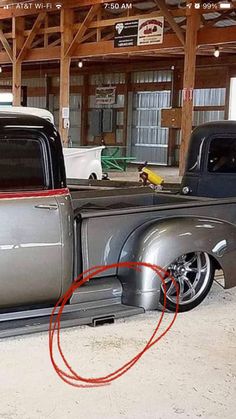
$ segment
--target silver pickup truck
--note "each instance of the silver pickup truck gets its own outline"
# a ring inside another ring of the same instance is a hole
[[[91,188],[83,189],[74,186],[71,190],[67,187],[61,142],[55,127],[49,122],[36,116],[7,114],[2,113],[0,117],[0,312],[0,337],[47,329],[49,316],[54,305],[81,272],[93,266],[104,265],[125,261],[142,261],[161,266],[173,275],[179,287],[180,300],[179,311],[191,310],[202,301],[210,290],[216,269],[222,270],[224,275],[224,286],[228,288],[236,285],[236,198],[215,199],[159,193],[143,187],[95,189]],[[113,268],[106,272],[103,276],[94,278],[74,292],[63,314],[62,327],[84,324],[98,324],[118,318],[161,308],[163,301],[163,288],[161,283],[150,269],[144,268],[139,272]],[[166,279],[167,295],[167,308],[173,312],[176,307],[176,291],[167,275]]]

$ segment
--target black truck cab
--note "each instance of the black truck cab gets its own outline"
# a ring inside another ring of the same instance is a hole
[[[236,121],[220,121],[218,122],[212,122],[204,124],[194,129],[191,136],[189,148],[186,161],[186,167],[181,186],[181,194],[197,196],[218,197],[229,197],[236,196]]]

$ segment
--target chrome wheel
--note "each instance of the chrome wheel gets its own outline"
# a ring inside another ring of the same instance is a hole
[[[193,253],[185,254],[179,257],[168,266],[167,270],[175,280],[178,286],[179,298],[179,306],[189,306],[185,309],[190,309],[199,304],[207,294],[211,286],[213,279],[213,273],[211,261],[209,255],[204,252],[195,252]],[[168,275],[165,279],[166,287],[166,294],[167,300],[173,307],[176,306],[177,300],[177,293],[176,288],[171,279]],[[164,294],[164,288],[162,285],[162,291]]]

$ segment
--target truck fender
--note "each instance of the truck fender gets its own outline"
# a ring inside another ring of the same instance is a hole
[[[236,227],[232,224],[221,220],[202,217],[183,216],[185,217],[175,217],[148,222],[141,225],[132,232],[125,242],[120,255],[119,262],[144,262],[157,265],[165,270],[175,259],[184,254],[196,251],[203,251],[209,254],[218,267],[223,270],[225,279],[225,288],[229,288],[236,285],[236,278],[235,274],[236,266]],[[122,284],[123,288],[123,304],[136,305],[149,310],[158,308],[159,304],[161,280],[156,275],[150,268],[143,267],[138,271],[134,271],[131,276],[129,269],[121,268],[118,271],[118,277]]]

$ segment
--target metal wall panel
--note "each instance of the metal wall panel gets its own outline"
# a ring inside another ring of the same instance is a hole
[[[8,86],[11,87],[12,85],[12,80],[10,79],[4,79],[6,78],[0,80],[0,85],[4,86]]]
[[[224,106],[225,102],[226,89],[224,88],[210,88],[208,89],[196,89],[195,88],[193,97],[194,101],[194,106]]]
[[[170,103],[171,91],[159,91],[157,92],[138,92],[133,95],[132,129],[131,132],[131,149],[130,149],[132,156],[136,157],[136,162],[143,162],[147,160],[151,163],[156,164],[167,165],[168,137],[168,128],[161,128],[161,109],[169,107]]]
[[[70,121],[69,138],[69,142],[70,146],[72,146],[76,147],[80,145],[81,141],[81,115],[82,99],[81,94],[74,94],[74,93],[70,95]]]
[[[193,98],[194,106],[223,106],[225,105],[226,95],[226,89],[224,88],[210,88],[208,89],[194,89]],[[178,106],[182,106],[182,91],[183,90],[179,91],[179,101]]]
[[[33,97],[29,96],[28,98],[27,96],[27,106],[30,107],[42,108],[45,109],[46,107],[46,100],[45,96],[38,96]]]
[[[214,121],[224,120],[224,111],[194,111],[193,118],[193,125],[196,126],[197,126],[204,123]]]
[[[90,84],[99,86],[104,85],[124,84],[125,84],[125,73],[112,73],[104,74],[106,73],[102,74],[95,74],[90,76]]]
[[[45,78],[43,77],[39,77],[37,78],[33,78],[27,79],[29,78],[23,78],[22,80],[22,84],[23,86],[32,87],[45,87]]]
[[[172,78],[172,71],[164,70],[156,70],[154,71],[150,71],[136,72],[132,73],[132,77],[131,79],[133,83],[144,83],[167,82],[171,82]]]

